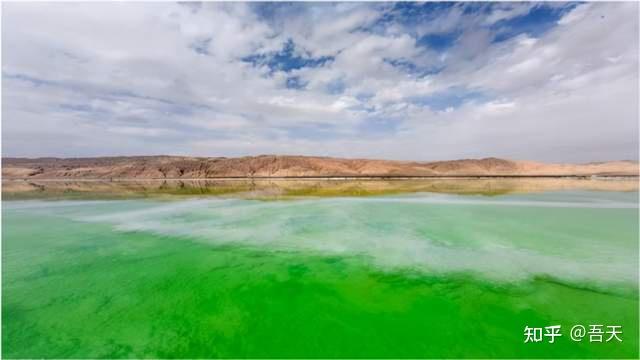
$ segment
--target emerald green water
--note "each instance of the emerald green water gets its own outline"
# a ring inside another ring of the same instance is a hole
[[[356,198],[325,198],[264,201],[242,199],[194,198],[94,201],[4,201],[2,212],[2,356],[6,358],[321,358],[452,358],[526,357],[599,358],[638,358],[638,192],[576,192],[566,191],[527,195],[477,196],[418,194]],[[623,342],[595,343],[573,342],[568,331],[575,324],[621,325]],[[562,324],[562,336],[553,343],[524,343],[524,326],[539,327]]]

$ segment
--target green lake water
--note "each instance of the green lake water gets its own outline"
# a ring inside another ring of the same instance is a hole
[[[3,358],[438,358],[541,357],[548,358],[638,358],[638,192],[558,191],[544,193],[491,196],[418,193],[387,196],[302,198],[266,201],[238,198],[192,197],[103,200],[4,200],[2,210],[2,352]],[[579,324],[621,325],[623,342],[590,343],[588,337],[577,343],[569,338],[570,327]],[[561,325],[561,336],[552,343],[524,343],[523,328]]]

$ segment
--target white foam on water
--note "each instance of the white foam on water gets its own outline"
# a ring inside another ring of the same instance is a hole
[[[349,199],[349,200],[373,202],[396,203],[413,203],[436,204],[471,205],[484,206],[482,205],[505,206],[534,207],[563,208],[625,209],[638,209],[640,204],[631,202],[608,201],[600,199],[589,199],[589,201],[581,202],[557,201],[532,201],[508,199],[509,200],[489,200],[478,197],[476,198],[472,197],[468,198],[460,197],[431,195],[430,196],[407,198],[382,198],[360,199]]]
[[[91,201],[58,200],[54,201],[32,200],[22,200],[20,201],[3,201],[2,206],[3,210],[34,210],[38,209],[47,210],[51,210],[59,208],[82,207],[105,204],[105,201],[101,200]],[[130,202],[130,200],[125,200],[121,202]]]
[[[96,202],[80,202],[95,209],[88,211],[80,206],[69,207],[62,215],[80,221],[112,224],[117,231],[140,231],[163,235],[187,238],[216,245],[231,244],[271,250],[297,251],[328,255],[363,256],[382,269],[409,269],[432,273],[472,273],[491,280],[504,281],[520,281],[539,276],[546,276],[565,281],[605,284],[623,284],[637,286],[637,254],[631,253],[625,243],[602,241],[577,241],[567,244],[565,251],[547,252],[542,241],[539,247],[526,247],[516,241],[510,242],[489,226],[481,233],[468,232],[469,240],[462,243],[434,237],[419,231],[426,219],[403,207],[408,203],[431,207],[431,214],[437,215],[441,206],[448,205],[464,206],[469,211],[467,205],[544,207],[573,208],[616,209],[637,208],[637,204],[618,202],[566,202],[507,200],[487,200],[482,198],[447,196],[429,196],[416,198],[333,198],[312,200],[263,202],[247,200],[202,199],[166,202],[136,202],[138,206],[128,209],[132,203]],[[452,227],[464,228],[472,225],[449,219]],[[372,215],[371,211],[377,208],[386,210],[382,215]],[[397,216],[388,206],[399,205]],[[577,246],[581,247],[577,253],[591,256],[575,256]],[[540,236],[549,236],[544,230],[540,228]],[[637,239],[629,239],[632,248]],[[50,209],[57,212],[58,208],[54,206]]]

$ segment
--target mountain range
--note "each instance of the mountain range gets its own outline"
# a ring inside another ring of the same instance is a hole
[[[260,178],[295,177],[420,177],[475,176],[639,176],[639,164],[635,161],[617,161],[580,164],[553,164],[529,161],[518,161],[495,158],[471,159],[427,162],[336,158],[325,157],[262,155],[236,158],[216,157],[147,156],[80,158],[3,158],[2,175],[4,179],[154,179],[158,178],[193,179],[236,177]]]

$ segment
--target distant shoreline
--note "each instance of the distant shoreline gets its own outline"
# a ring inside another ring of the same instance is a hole
[[[109,179],[81,178],[3,179],[2,184],[3,200],[37,199],[42,198],[58,199],[71,198],[126,198],[130,196],[150,196],[173,195],[200,196],[235,196],[260,199],[291,198],[301,196],[360,196],[397,194],[421,192],[434,193],[491,195],[570,190],[579,190],[637,192],[640,186],[637,176],[575,176],[540,175],[536,176],[384,176],[376,177],[372,176],[294,177],[223,177],[199,178],[117,178]]]
[[[622,175],[480,175],[438,175],[416,176],[409,175],[403,176],[388,176],[384,175],[364,176],[255,176],[251,177],[243,176],[209,177],[203,178],[71,178],[67,177],[63,178],[3,178],[2,181],[27,181],[50,182],[72,181],[77,182],[116,182],[139,181],[187,181],[226,180],[294,180],[343,180],[347,181],[352,180],[419,180],[440,179],[444,180],[448,179],[471,180],[496,179],[535,179],[539,178],[554,179],[614,180],[621,179],[619,180],[639,179],[640,175],[620,174]]]

